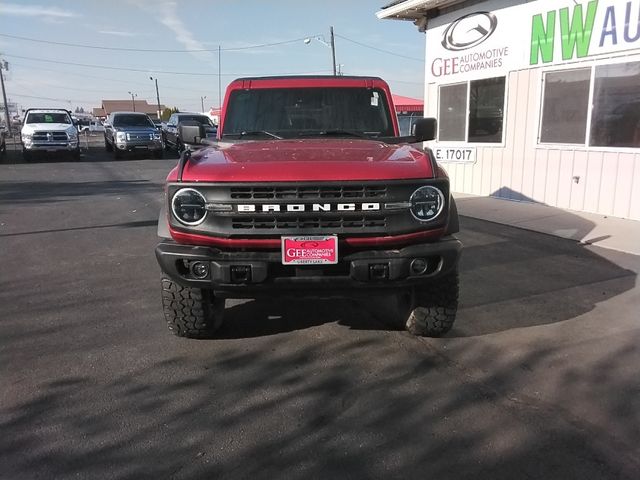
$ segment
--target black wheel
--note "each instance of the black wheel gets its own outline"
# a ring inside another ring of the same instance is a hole
[[[25,149],[24,148],[22,152],[23,160],[26,162],[30,161],[32,158],[32,153]]]
[[[161,281],[162,287],[162,299],[164,314],[169,329],[174,335],[189,338],[210,338],[217,329],[222,325],[224,309],[224,300],[215,298],[212,291],[181,286],[163,274]]]
[[[118,149],[117,147],[113,147],[113,154],[115,159],[121,159],[123,156],[123,152]]]
[[[112,143],[111,145],[106,138],[106,136],[104,140],[105,145],[105,149],[107,152],[111,152],[113,149]]]
[[[159,149],[154,151],[153,152],[153,157],[157,159],[162,159],[163,157],[163,149]]]
[[[77,148],[77,149],[73,151],[72,156],[73,160],[78,161],[80,161],[81,157],[81,153],[80,148]]]
[[[455,320],[458,306],[459,278],[457,269],[431,283],[415,287],[410,291],[399,296],[399,306],[401,310],[401,320],[405,329],[414,335],[434,337],[442,336],[451,330]]]

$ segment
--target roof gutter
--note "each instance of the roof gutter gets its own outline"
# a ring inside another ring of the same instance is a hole
[[[388,7],[376,12],[376,16],[380,19],[390,19],[412,21],[417,25],[422,32],[426,31],[427,18],[431,18],[437,16],[437,12],[432,11],[456,4],[464,3],[469,0],[407,0],[398,4]],[[431,12],[436,13],[436,15],[430,14]]]

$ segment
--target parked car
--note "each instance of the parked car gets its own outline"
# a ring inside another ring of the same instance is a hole
[[[411,137],[400,137],[389,86],[381,78],[321,76],[237,79],[228,86],[217,147],[205,146],[182,158],[168,176],[163,207],[159,215],[157,257],[162,270],[162,304],[167,325],[174,334],[186,337],[209,337],[223,323],[225,298],[244,298],[309,295],[315,297],[393,294],[395,311],[388,317],[415,335],[441,336],[453,327],[458,304],[458,261],[462,245],[453,235],[459,230],[458,214],[447,177],[430,150],[409,145],[435,139],[436,119],[421,118],[416,120]],[[194,144],[204,138],[204,125],[190,125],[185,121],[179,125],[179,137]]]
[[[80,133],[87,133],[104,132],[105,130],[103,123],[99,120],[91,120],[87,122],[80,125],[79,129]]]
[[[104,125],[104,135],[105,149],[109,152],[113,152],[115,158],[121,158],[125,152],[138,152],[142,151],[151,152],[155,158],[162,158],[163,154],[163,145],[161,132],[160,132],[147,114],[136,112],[114,112],[109,115]]]
[[[21,128],[21,138],[23,157],[27,162],[36,152],[46,152],[56,154],[70,154],[76,159],[80,159],[80,150],[77,126],[73,122],[70,112],[63,109],[28,109],[25,113],[24,122]]]
[[[215,139],[217,134],[217,128],[213,123],[209,117],[203,114],[183,112],[185,113],[173,113],[164,126],[163,132],[165,147],[168,150],[173,148],[180,152],[184,149],[185,143],[179,134],[179,127],[180,123],[185,121],[196,122],[205,126],[206,138]]]

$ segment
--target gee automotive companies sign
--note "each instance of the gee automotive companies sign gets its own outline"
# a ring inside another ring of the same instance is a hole
[[[504,75],[508,72],[540,65],[565,63],[585,58],[625,51],[640,47],[640,0],[541,0],[504,8],[509,3],[502,0],[492,0],[431,20],[432,27],[427,30],[426,82],[448,83],[470,79]]]

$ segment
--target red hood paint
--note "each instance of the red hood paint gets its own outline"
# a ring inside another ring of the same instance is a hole
[[[421,179],[434,177],[432,162],[424,152],[408,145],[389,145],[379,141],[356,139],[306,139],[302,140],[277,140],[240,142],[225,148],[208,148],[197,151],[187,163],[183,172],[183,182],[280,182],[373,180]],[[177,168],[169,174],[169,181],[177,179]]]

